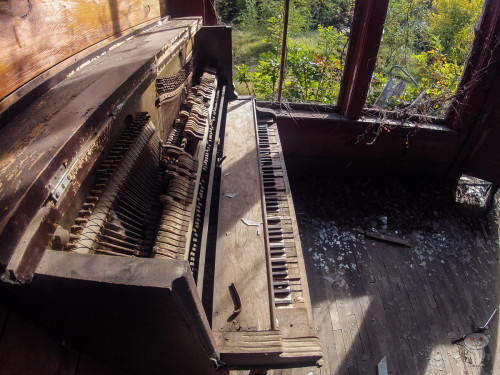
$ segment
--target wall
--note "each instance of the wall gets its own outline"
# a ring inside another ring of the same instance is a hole
[[[290,178],[331,177],[333,173],[340,174],[351,174],[418,173],[445,177],[461,144],[460,134],[443,126],[435,125],[394,125],[389,132],[383,132],[372,144],[378,124],[372,119],[367,118],[357,121],[351,121],[333,113],[326,113],[293,111],[293,116],[285,112],[278,116],[278,128]]]

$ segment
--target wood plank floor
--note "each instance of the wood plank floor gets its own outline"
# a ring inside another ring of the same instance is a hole
[[[500,356],[498,336],[498,315],[493,321],[487,334],[490,342],[484,351],[469,350],[463,344],[451,345],[451,340],[470,332],[477,326],[482,326],[499,304],[499,270],[498,217],[495,212],[484,219],[468,209],[466,204],[455,203],[454,191],[428,181],[380,181],[366,180],[301,182],[292,185],[306,263],[317,334],[321,339],[324,356],[324,366],[270,371],[272,375],[376,374],[376,364],[386,355],[389,374],[500,374]],[[369,229],[410,240],[411,248],[403,247],[364,237]]]

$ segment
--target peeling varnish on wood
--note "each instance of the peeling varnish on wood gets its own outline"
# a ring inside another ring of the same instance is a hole
[[[67,90],[66,86],[72,85],[78,89],[70,92],[51,90],[49,95],[39,99],[28,109],[30,121],[15,120],[3,130],[2,149],[0,153],[0,173],[3,184],[0,189],[0,213],[0,234],[4,231],[9,222],[14,219],[26,219],[15,215],[21,204],[26,203],[27,194],[34,193],[41,198],[40,206],[48,194],[48,190],[41,178],[50,179],[47,168],[53,169],[53,159],[62,149],[68,140],[78,133],[80,127],[98,107],[91,103],[97,99],[94,95],[92,100],[82,102],[78,97],[86,90],[95,93],[97,86],[102,86],[102,79],[115,83],[121,81],[123,74],[130,74],[131,69],[128,65],[110,75],[108,70],[92,70],[92,63],[76,75],[58,85],[60,89]],[[103,141],[110,132],[109,124],[115,120],[115,116],[110,116],[93,137],[84,144],[78,156],[71,154],[69,162],[73,163],[70,168],[70,172],[75,181],[70,191],[78,188],[79,183],[75,180],[82,178],[82,173],[86,173],[88,165],[92,164],[96,156],[103,147]],[[179,43],[177,31],[160,30],[167,33],[169,39],[175,40]],[[166,41],[147,36],[142,43],[165,43]],[[114,105],[130,100],[128,96],[118,100]],[[185,25],[188,21],[173,22],[174,30],[178,24]],[[139,77],[136,81],[142,81],[149,72],[144,72],[144,77]],[[91,134],[83,135],[86,139]],[[120,56],[126,52],[118,52]],[[151,57],[155,58],[152,51]],[[138,60],[143,60],[138,55]],[[192,20],[188,24],[194,24]]]
[[[11,0],[8,2],[10,11],[13,16],[21,18],[26,18],[32,9],[32,6],[29,0]]]
[[[16,158],[16,156],[24,152],[44,131],[46,127],[46,123],[41,123],[34,127],[31,131],[25,138],[17,140],[11,145],[9,150],[0,155],[0,175],[6,174],[11,167],[13,163],[17,163],[19,162]],[[7,176],[7,182],[9,179]]]
[[[159,3],[148,0],[129,0],[125,2],[116,2],[116,6],[111,6],[111,2],[99,0],[89,2],[61,1],[55,1],[47,2],[39,0],[29,1],[11,1],[9,11],[2,15],[1,22],[3,31],[0,35],[0,48],[3,52],[0,56],[0,98],[3,98],[29,80],[61,61],[107,38],[125,31],[152,19],[160,17]]]

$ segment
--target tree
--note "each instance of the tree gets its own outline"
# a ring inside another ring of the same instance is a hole
[[[423,50],[422,42],[425,37],[425,25],[424,20],[429,4],[430,0],[390,0],[385,24],[380,56],[381,62],[387,66],[397,65],[395,64],[407,65],[411,58],[414,48]]]
[[[466,59],[474,37],[474,26],[480,16],[484,2],[484,0],[434,0],[428,15],[429,25],[429,34],[437,39],[440,45],[434,47],[441,47],[442,53],[455,62],[462,65]]]
[[[315,29],[318,25],[322,25],[326,27],[333,26],[340,31],[349,27],[351,23],[354,4],[354,0],[307,0],[311,15],[311,28]]]
[[[292,39],[288,42],[285,80],[283,87],[283,97],[290,101],[311,101],[332,104],[337,98],[344,65],[344,61],[348,38],[345,31],[338,32],[333,26],[323,28],[320,24],[318,28],[319,34],[319,39],[317,48],[308,48]],[[254,72],[250,72],[249,68],[244,64],[237,66],[236,81],[245,84],[249,92],[256,94],[259,99],[274,100],[276,94],[281,55],[277,53],[268,52],[260,55],[259,64]],[[278,20],[273,17],[269,20],[273,33],[269,40],[274,46],[273,50],[279,51],[280,44]]]
[[[273,28],[269,28],[264,27],[269,20],[273,19],[281,22],[283,15],[283,0],[246,0],[240,15],[237,20],[241,24],[242,29],[262,34],[269,34],[269,31],[274,32]],[[308,29],[310,25],[311,18],[309,2],[312,0],[291,0],[289,12],[289,32],[293,34]],[[274,25],[274,20],[270,22]]]

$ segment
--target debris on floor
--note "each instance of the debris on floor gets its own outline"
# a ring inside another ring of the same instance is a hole
[[[474,180],[465,180],[468,185],[456,186],[438,181],[416,178],[378,178],[366,177],[292,182],[292,189],[311,291],[311,299],[322,322],[330,321],[330,329],[317,323],[318,335],[325,334],[325,363],[329,363],[331,373],[342,373],[356,366],[361,374],[366,369],[375,369],[385,352],[390,373],[420,374],[437,372],[445,374],[463,373],[466,367],[478,362],[479,353],[451,344],[451,340],[481,325],[498,305],[500,285],[499,217],[498,209],[485,214],[482,206],[487,186]],[[488,374],[500,369],[500,357],[494,362],[495,354],[481,357],[481,364]],[[496,324],[487,334],[489,340],[494,340],[494,351],[498,352]],[[340,347],[329,341],[330,334],[339,339]]]

